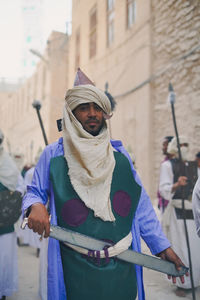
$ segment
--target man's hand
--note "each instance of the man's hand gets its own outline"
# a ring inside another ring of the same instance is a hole
[[[181,260],[177,255],[172,249],[173,248],[168,248],[163,251],[157,254],[156,256],[158,256],[164,260],[166,260],[174,263],[177,270],[180,271],[181,267],[181,266],[185,266]],[[172,281],[175,285],[176,281],[176,277],[168,275],[168,278],[171,279],[171,277],[172,277]],[[180,276],[180,279],[183,284],[184,282],[184,276]],[[185,275],[188,276],[190,276],[189,275],[188,271]]]
[[[178,184],[179,186],[183,186],[187,185],[187,179],[189,179],[185,176],[180,176],[178,179]]]
[[[43,204],[39,203],[36,203],[31,206],[31,211],[28,217],[28,227],[34,231],[41,235],[44,233],[44,237],[46,238],[49,236],[50,232],[50,228],[49,215],[46,208]]]
[[[185,176],[181,176],[179,177],[177,182],[173,184],[172,188],[172,192],[174,192],[178,189],[176,188],[187,185],[187,180],[189,179]]]

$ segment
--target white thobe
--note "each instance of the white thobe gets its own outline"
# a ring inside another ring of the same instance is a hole
[[[189,266],[188,252],[187,248],[184,223],[183,219],[177,219],[175,207],[180,208],[182,207],[182,199],[173,199],[174,193],[172,193],[172,187],[174,183],[174,178],[171,161],[166,161],[161,164],[160,177],[159,190],[162,197],[170,201],[163,215],[162,223],[163,229],[165,233],[170,241],[174,250],[178,255],[186,266]],[[191,254],[193,273],[194,285],[195,287],[200,286],[200,262],[199,258],[200,240],[196,233],[195,224],[193,219],[187,219],[186,221],[188,232]],[[185,282],[183,285],[178,277],[177,280],[177,286],[187,289],[191,288],[191,284],[190,277],[185,277]],[[192,204],[190,200],[185,200],[185,209],[192,210]]]
[[[196,183],[193,191],[192,200],[192,205],[194,217],[195,222],[196,226],[197,233],[200,238],[200,177],[199,177]]]

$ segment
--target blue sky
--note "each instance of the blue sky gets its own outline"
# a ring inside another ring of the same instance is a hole
[[[0,67],[0,78],[17,78],[22,76],[21,65],[22,37],[23,39],[23,25],[21,12],[22,0],[0,0]],[[44,10],[43,9],[44,23],[43,29],[44,40],[46,41],[52,30],[58,30],[56,31],[66,32],[66,22],[70,21],[71,1],[69,0],[43,0]],[[34,0],[39,1],[41,0]]]

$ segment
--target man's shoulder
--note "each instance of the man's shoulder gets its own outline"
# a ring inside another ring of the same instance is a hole
[[[171,166],[173,162],[173,160],[172,159],[168,159],[168,160],[163,161],[161,165],[164,166],[171,167]]]
[[[63,155],[63,139],[62,137],[60,138],[56,141],[46,146],[43,152],[44,153],[47,155],[50,155],[52,157],[56,156]]]
[[[48,145],[47,145],[45,149],[49,150],[47,151],[55,149],[59,147],[62,147],[63,145],[63,138],[62,137],[60,138],[56,141]]]
[[[162,162],[160,168],[161,166],[161,172],[172,172],[173,167],[172,162],[171,160],[166,160]]]
[[[121,141],[119,140],[110,140],[111,144],[114,148],[123,147],[123,145]]]

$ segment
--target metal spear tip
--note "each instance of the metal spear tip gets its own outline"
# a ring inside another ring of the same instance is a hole
[[[109,85],[107,81],[105,84],[105,92],[109,91],[108,90],[108,87]]]
[[[41,106],[42,106],[39,100],[34,100],[32,104],[33,108],[38,109],[36,110],[40,110]]]
[[[170,82],[169,84],[168,91],[169,89],[168,101],[170,104],[174,104],[175,102],[175,96],[176,96],[172,85]]]
[[[174,90],[172,85],[170,81],[168,88],[169,92],[173,92]]]
[[[110,102],[111,106],[111,111],[115,111],[114,110],[116,106],[116,102],[114,98],[108,91],[108,87],[109,85],[107,81],[105,84],[105,91],[104,92],[108,98]]]

